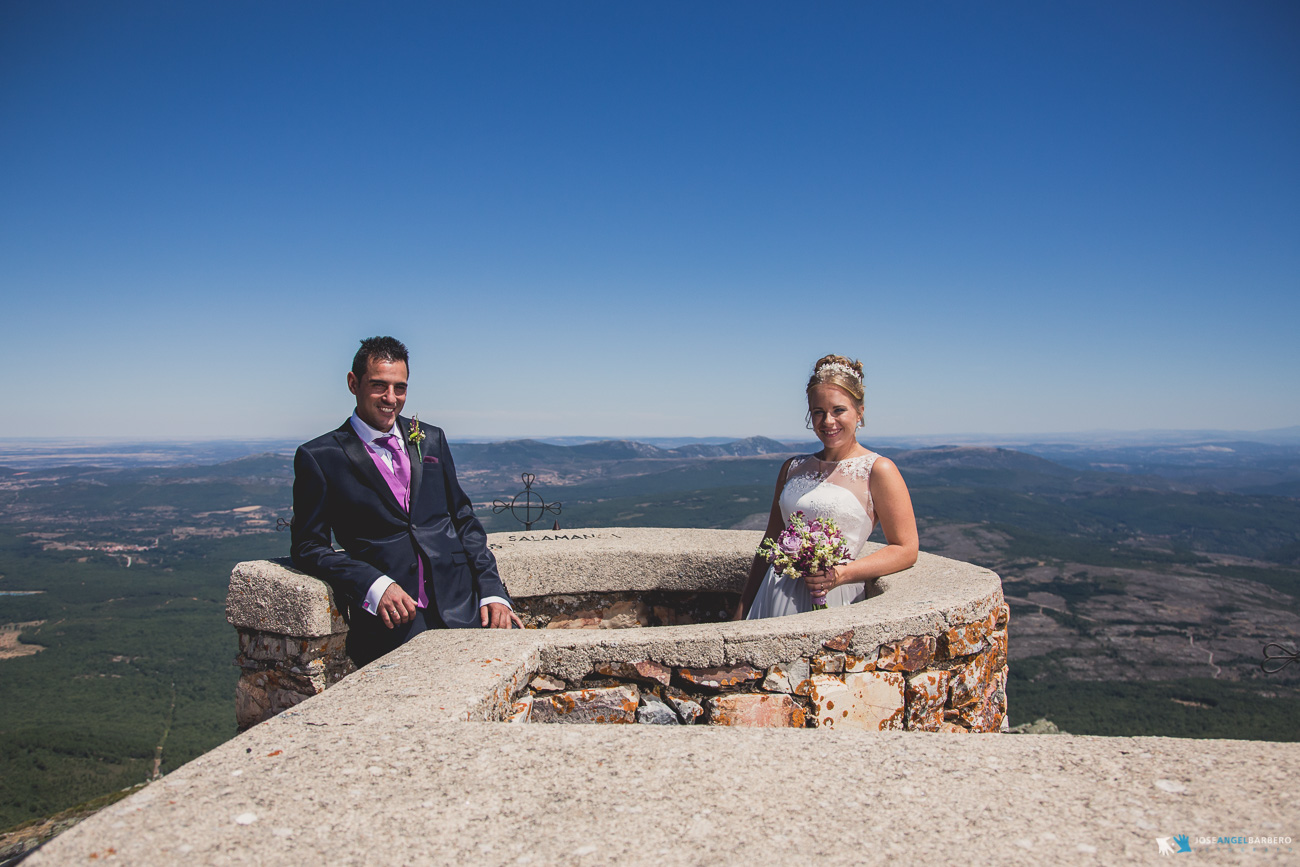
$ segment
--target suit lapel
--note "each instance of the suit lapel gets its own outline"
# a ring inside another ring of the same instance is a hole
[[[406,512],[393,494],[387,482],[379,471],[365,445],[352,427],[350,421],[346,421],[342,427],[335,432],[335,438],[340,444],[344,452],[368,484],[390,508],[400,515],[405,516]]]
[[[399,430],[405,443],[411,468],[409,500],[413,511],[422,477],[423,469],[422,443],[414,443],[409,440],[410,420],[399,420]],[[427,442],[427,432],[424,440]]]

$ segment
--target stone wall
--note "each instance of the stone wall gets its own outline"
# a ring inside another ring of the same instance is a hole
[[[356,669],[344,650],[348,627],[328,585],[293,569],[286,560],[256,561],[238,563],[232,573],[227,600],[227,620],[238,629],[239,651],[235,661],[242,671],[236,687],[236,720],[241,730],[288,709],[328,688]]]
[[[1007,625],[1010,610],[1004,603],[983,619],[948,628],[938,635],[913,635],[860,656],[846,651],[854,636],[853,629],[822,643],[819,652],[761,668],[745,663],[716,666],[668,666],[650,660],[601,662],[578,679],[543,670],[530,680],[527,693],[511,708],[510,722],[580,723],[701,724],[730,726],[851,728],[874,731],[894,729],[959,733],[1000,731],[1006,727]]]
[[[958,589],[958,616],[924,621],[909,631],[850,628],[831,638],[771,660],[771,643],[755,645],[756,653],[719,666],[707,651],[674,660],[638,652],[634,642],[625,654],[585,655],[559,639],[536,670],[518,673],[490,718],[526,722],[629,722],[995,732],[1006,723],[1006,610],[996,575],[965,566],[974,581]],[[664,627],[667,640],[672,627],[725,621],[737,602],[760,534],[752,532],[604,527],[563,532],[497,533],[488,538],[521,617],[531,629],[552,630]],[[239,632],[241,673],[236,696],[237,721],[243,730],[322,692],[356,669],[344,653],[347,627],[329,587],[280,561],[241,562],[232,573],[226,616]],[[812,613],[766,621],[765,632],[792,630],[806,646],[808,617],[824,625],[842,614]],[[919,566],[884,581],[924,586],[933,561],[962,566],[923,555]],[[887,615],[892,603],[876,585],[873,598],[851,608],[860,615]]]
[[[560,629],[666,626],[724,621],[737,603],[756,541],[750,532],[610,528],[552,532],[497,533],[488,538],[522,621],[530,628]],[[333,685],[356,668],[344,651],[348,626],[329,585],[295,570],[287,558],[239,563],[233,570],[227,600],[227,618],[239,634],[236,718],[241,730],[288,709]]]

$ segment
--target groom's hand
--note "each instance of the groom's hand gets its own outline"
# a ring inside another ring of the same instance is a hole
[[[511,628],[512,623],[520,629],[524,628],[521,620],[508,606],[495,602],[490,602],[480,608],[481,624],[484,628],[492,628],[507,629]]]
[[[378,614],[386,627],[392,630],[396,625],[408,623],[414,618],[417,610],[416,602],[397,584],[393,583],[386,588],[378,604]]]

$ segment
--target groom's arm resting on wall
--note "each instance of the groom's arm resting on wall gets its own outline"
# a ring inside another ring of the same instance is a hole
[[[489,549],[485,530],[475,514],[472,503],[459,484],[450,450],[442,431],[438,429],[439,459],[442,463],[448,507],[456,533],[469,557],[470,566],[480,592],[480,615],[482,627],[510,629],[512,624],[523,628],[522,622],[513,611],[508,599],[508,592],[500,578],[495,559]]]
[[[293,517],[291,528],[291,559],[296,567],[335,586],[355,604],[361,605],[375,582],[385,576],[381,570],[370,564],[353,558],[345,552],[336,550],[331,543],[331,523],[329,519],[326,478],[316,459],[304,445],[296,451],[294,462]]]

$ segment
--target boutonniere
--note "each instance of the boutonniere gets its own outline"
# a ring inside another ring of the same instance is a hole
[[[409,424],[409,429],[407,437],[408,441],[415,445],[418,456],[423,459],[422,444],[426,437],[426,435],[421,428],[419,423],[418,414],[415,414]]]

